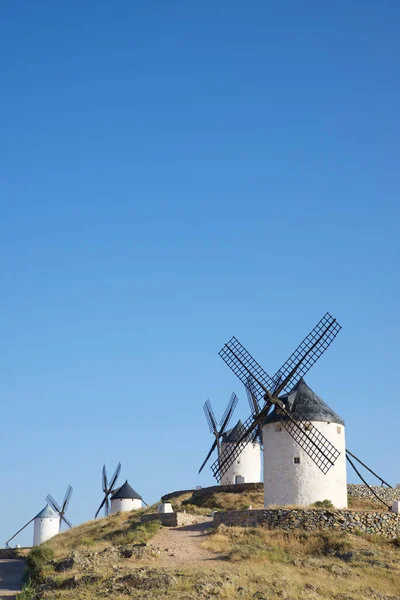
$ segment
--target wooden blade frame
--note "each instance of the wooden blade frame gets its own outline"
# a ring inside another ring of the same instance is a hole
[[[108,485],[108,491],[112,491],[114,488],[116,482],[120,473],[121,469],[121,463],[119,462],[110,481]]]
[[[203,410],[205,414],[207,422],[209,426],[210,433],[211,433],[215,435],[217,434],[217,426],[216,421],[210,401],[209,402],[209,398],[204,405]]]
[[[220,429],[218,430],[214,413],[209,398],[206,402],[203,407],[204,412],[209,426],[210,432],[215,436],[215,440],[211,448],[201,466],[198,473],[200,473],[209,459],[216,447],[218,450],[218,456],[220,456],[221,446],[220,440],[228,425],[238,402],[238,398],[234,392],[233,392],[220,422]]]

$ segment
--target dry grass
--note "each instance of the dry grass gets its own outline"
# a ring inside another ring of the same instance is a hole
[[[387,508],[382,504],[377,501],[370,500],[366,499],[361,499],[355,498],[351,496],[348,496],[348,506],[350,510],[370,511],[387,512]]]
[[[261,509],[264,505],[263,491],[250,491],[239,493],[214,492],[213,494],[197,498],[192,498],[192,493],[186,493],[171,499],[172,508],[176,511],[186,510],[187,513],[203,515],[211,514],[213,510],[247,510],[251,505],[253,509]]]
[[[129,543],[140,543],[148,540],[147,528],[140,526],[140,516],[146,512],[154,511],[156,507],[151,507],[143,510],[115,514],[105,518],[89,521],[60,534],[51,539],[47,544],[53,551],[56,558],[64,556],[72,550],[79,549],[89,549],[93,551],[101,551],[106,547],[112,545],[121,545]]]
[[[205,508],[211,510],[247,510],[251,505],[253,509],[260,509],[264,507],[264,497],[262,491],[250,491],[239,494],[222,492],[222,493],[216,492],[209,496],[199,498],[194,504],[198,507]],[[185,503],[183,503],[183,508],[185,507]],[[189,498],[189,502],[192,502]]]

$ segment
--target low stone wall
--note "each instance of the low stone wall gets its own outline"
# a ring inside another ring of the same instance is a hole
[[[367,500],[375,503],[380,506],[382,505],[376,497],[372,494],[370,489],[366,485],[362,484],[348,484],[347,488],[348,490],[348,496],[356,499]],[[371,486],[372,490],[386,503],[391,506],[395,500],[400,499],[400,488],[389,488],[381,486]]]
[[[192,515],[182,512],[174,512],[172,513],[151,513],[142,515],[141,519],[141,523],[144,523],[155,520],[159,520],[163,526],[170,527],[175,527],[186,526],[191,525],[203,520],[200,516]]]
[[[400,537],[400,516],[396,514],[387,512],[337,510],[305,509],[265,509],[261,510],[229,511],[214,512],[214,525],[249,527],[263,526],[270,529],[277,528],[286,530],[299,529],[307,531],[324,530],[345,531],[351,533],[358,531],[364,533],[380,534],[388,538]]]
[[[165,503],[176,497],[183,495],[184,494],[193,493],[197,490],[190,489],[188,490],[180,490],[168,493],[161,497],[161,501]]]

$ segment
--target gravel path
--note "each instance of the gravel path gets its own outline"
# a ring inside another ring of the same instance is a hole
[[[204,517],[200,522],[183,527],[163,527],[159,531],[149,543],[149,545],[162,552],[156,564],[165,565],[188,565],[203,564],[207,561],[215,561],[215,554],[205,549],[201,545],[204,537],[212,525],[212,518]]]
[[[0,561],[0,599],[6,599],[8,600],[16,598],[16,593],[22,589],[22,579],[25,563],[23,560],[13,559],[4,559]]]

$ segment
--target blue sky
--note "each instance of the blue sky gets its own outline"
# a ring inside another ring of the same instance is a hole
[[[347,421],[347,446],[391,482],[400,481],[397,463],[399,406],[397,400],[399,275],[399,187],[400,92],[398,72],[400,5],[394,0],[323,3],[318,0],[183,2],[1,0],[0,5],[0,194],[0,280],[2,479],[0,541],[5,540],[44,506],[48,491],[60,500],[69,482],[75,489],[68,518],[75,524],[91,518],[101,500],[100,475],[104,460],[111,472],[121,459],[123,475],[151,503],[168,491],[213,483],[208,467],[199,477],[196,473],[211,443],[201,406],[208,397],[220,416],[233,389],[240,399],[236,415],[245,418],[249,412],[243,388],[217,355],[223,343],[234,334],[272,374],[327,310],[344,326],[335,342],[306,378],[310,386]],[[30,530],[16,542],[31,543]]]

